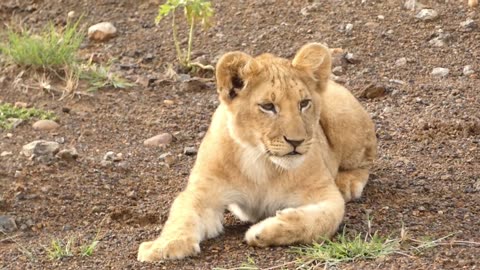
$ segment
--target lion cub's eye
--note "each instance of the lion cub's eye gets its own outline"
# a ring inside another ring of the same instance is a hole
[[[261,110],[268,113],[269,112],[277,113],[276,112],[275,105],[272,103],[265,103],[263,104],[259,104]]]
[[[300,109],[301,110],[303,111],[304,110],[308,108],[308,106],[309,108],[311,104],[311,100],[310,99],[306,99],[304,100],[303,100],[299,103]]]

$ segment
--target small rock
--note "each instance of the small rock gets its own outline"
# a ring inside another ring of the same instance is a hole
[[[345,60],[349,63],[352,64],[356,64],[360,62],[360,60],[352,53],[346,53],[344,56]]]
[[[53,130],[59,128],[60,125],[54,121],[50,120],[38,120],[32,125],[33,129],[42,131],[46,131]]]
[[[306,7],[302,8],[300,12],[303,16],[307,16],[311,13],[310,12],[320,11],[322,7],[322,4],[316,2],[311,4]]]
[[[337,76],[339,76],[343,75],[344,71],[342,66],[337,66],[332,69],[332,73]]]
[[[177,81],[182,82],[182,83],[187,81],[191,79],[191,76],[188,74],[178,74],[177,79]]]
[[[127,196],[128,198],[135,199],[137,197],[137,193],[133,190],[129,192],[128,191]]]
[[[350,23],[346,25],[345,28],[345,33],[346,35],[350,35],[353,29],[353,24]]]
[[[118,162],[123,160],[123,155],[122,153],[118,153],[113,157],[113,161],[116,162]]]
[[[117,30],[113,24],[109,22],[103,22],[96,24],[88,28],[88,36],[90,40],[98,41],[103,42],[101,41],[106,41],[116,36],[117,32]]]
[[[208,88],[208,86],[204,81],[199,78],[195,78],[197,77],[193,78],[190,78],[192,79],[183,82],[180,87],[181,91],[186,92],[197,92]]]
[[[7,119],[11,124],[12,128],[14,128],[14,129],[23,124],[25,121],[21,119],[15,118],[11,118]]]
[[[415,10],[416,6],[416,0],[406,0],[404,4],[404,8],[408,10],[413,10],[411,11]]]
[[[102,160],[100,163],[101,166],[104,167],[108,167],[112,165],[113,165],[113,161],[106,160]]]
[[[15,107],[20,108],[27,108],[28,106],[28,104],[24,102],[15,102],[14,105]]]
[[[380,85],[370,84],[361,91],[360,97],[363,97],[371,99],[383,96],[386,94],[386,89],[385,87]]]
[[[13,155],[13,153],[8,151],[3,151],[0,155],[0,157],[4,157],[8,156]]]
[[[138,84],[145,88],[147,88],[152,85],[155,81],[155,80],[156,79],[142,76],[139,76],[136,81],[135,84]]]
[[[104,161],[109,161],[113,162],[116,156],[114,152],[113,151],[109,151],[104,155],[103,160]]]
[[[76,15],[74,11],[70,11],[69,13],[68,11],[67,18],[69,19],[73,19],[75,16]]]
[[[163,153],[165,154],[160,155],[159,160],[164,162],[166,164],[170,166],[175,162],[175,157],[172,153],[168,152],[167,153]]]
[[[163,133],[158,135],[157,135],[148,139],[144,141],[144,145],[147,146],[153,146],[153,147],[165,145],[172,143],[173,137],[171,134],[167,133]]]
[[[441,47],[446,45],[451,39],[451,35],[449,33],[445,33],[441,32],[440,33],[429,40],[429,44],[436,47]]]
[[[38,140],[30,143],[22,147],[22,153],[26,156],[31,158],[34,157],[39,157],[44,156],[53,157],[59,150],[60,145],[56,142],[42,140]]]
[[[184,150],[184,154],[189,156],[197,154],[197,149],[194,147],[185,147]]]
[[[468,30],[472,30],[476,28],[477,28],[477,24],[474,20],[470,19],[467,19],[467,20],[461,23],[461,27],[466,28]]]
[[[0,216],[0,231],[7,232],[12,232],[18,229],[15,221],[14,218],[13,218],[9,216],[4,215]]]
[[[432,9],[422,9],[416,16],[416,18],[425,21],[430,21],[435,20],[439,16],[438,12]]]
[[[173,100],[165,100],[162,102],[166,105],[174,105],[175,104]]]
[[[377,18],[380,20],[384,20],[385,18],[386,17],[382,15],[378,15]]]
[[[466,65],[463,69],[463,75],[465,76],[469,76],[475,73],[475,71],[473,70],[471,65]]]
[[[404,57],[397,59],[395,63],[396,65],[397,66],[403,66],[407,64],[407,59]]]
[[[75,148],[72,148],[68,149],[64,149],[58,152],[56,156],[61,159],[68,161],[72,161],[77,159],[78,157],[78,153],[76,149]]]
[[[431,75],[435,77],[445,77],[449,74],[450,70],[448,68],[444,68],[439,67],[432,69]]]

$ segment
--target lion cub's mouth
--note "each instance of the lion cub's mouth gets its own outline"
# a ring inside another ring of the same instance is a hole
[[[293,151],[292,151],[285,155],[290,156],[303,155],[295,150]]]

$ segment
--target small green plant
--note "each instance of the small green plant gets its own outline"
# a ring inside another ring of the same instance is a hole
[[[87,257],[92,256],[99,242],[98,237],[98,233],[95,238],[90,243],[79,246],[76,242],[74,237],[71,237],[64,241],[57,239],[52,239],[52,240],[49,246],[45,248],[47,255],[50,260],[59,260],[65,257],[70,257],[76,255],[82,256],[83,257]]]
[[[337,265],[341,263],[352,262],[359,260],[365,260],[379,258],[394,253],[400,249],[400,241],[397,239],[390,240],[387,238],[381,237],[376,234],[369,236],[368,234],[365,236],[358,234],[353,237],[347,237],[345,229],[342,234],[338,235],[334,240],[326,239],[322,242],[307,246],[293,247],[291,252],[298,254],[302,265],[306,267],[309,266],[325,265],[328,267]]]
[[[46,248],[47,255],[50,260],[59,260],[65,257],[69,257],[73,256],[73,247],[75,243],[75,239],[73,238],[69,238],[65,243],[61,240],[57,239],[53,239],[51,242],[50,246]]]
[[[205,66],[199,63],[191,63],[191,56],[193,40],[194,29],[197,24],[202,25],[205,29],[209,27],[214,13],[210,1],[198,0],[167,0],[166,3],[159,7],[158,15],[155,20],[157,24],[165,17],[171,14],[172,16],[172,33],[178,61],[182,66],[190,69],[194,66],[206,69],[214,69],[210,66]],[[183,8],[186,21],[189,26],[188,39],[188,43],[186,52],[180,48],[180,43],[178,35],[178,29],[175,11],[180,8]]]
[[[0,105],[0,129],[12,129],[13,125],[12,119],[19,119],[23,120],[36,119],[50,119],[54,120],[56,117],[54,113],[49,111],[45,111],[33,108],[22,108],[16,107],[11,104],[5,103]]]
[[[444,240],[456,234],[452,234],[433,240],[419,240],[409,237],[403,225],[400,233],[400,237],[391,239],[387,237],[382,237],[375,233],[371,234],[371,219],[367,217],[368,231],[364,234],[359,233],[347,234],[345,226],[342,233],[336,236],[334,240],[326,239],[321,242],[310,245],[299,246],[290,248],[290,252],[298,256],[295,260],[286,262],[266,268],[272,270],[294,269],[299,270],[328,269],[339,265],[339,264],[379,258],[393,254],[396,254],[411,257],[420,254],[424,251],[442,245],[463,245],[480,246],[478,242],[452,240],[445,244]],[[257,267],[254,260],[248,257],[247,262],[238,267],[230,268],[213,268],[216,270],[256,270],[261,268]]]
[[[134,86],[134,84],[129,82],[111,71],[111,63],[106,66],[102,66],[95,64],[89,64],[81,66],[79,71],[80,79],[85,80],[89,83],[90,86],[87,91],[96,91],[102,88],[108,87],[112,87],[116,89],[121,88],[126,88]]]
[[[38,34],[22,29],[19,33],[10,29],[8,32],[7,42],[0,45],[0,50],[5,56],[16,64],[23,67],[31,67],[35,69],[41,69],[57,71],[62,70],[66,67],[71,67],[77,62],[76,54],[85,35],[78,29],[79,20],[76,22],[69,22],[62,31],[57,31],[52,22]]]
[[[99,242],[98,240],[93,240],[90,244],[86,245],[80,247],[80,255],[84,257],[87,257],[92,256]]]

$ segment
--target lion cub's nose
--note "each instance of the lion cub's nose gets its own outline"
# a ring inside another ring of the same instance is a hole
[[[284,136],[285,141],[287,142],[295,148],[302,144],[305,140],[304,139],[300,140],[293,140],[288,138]]]

